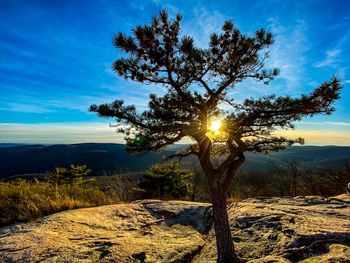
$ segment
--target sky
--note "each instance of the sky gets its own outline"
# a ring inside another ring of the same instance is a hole
[[[130,33],[135,26],[149,23],[152,16],[165,8],[172,16],[179,12],[184,15],[181,32],[194,37],[196,44],[200,47],[206,47],[210,33],[218,32],[225,20],[232,19],[237,27],[244,33],[251,34],[261,27],[274,34],[275,42],[270,51],[271,56],[266,63],[266,67],[280,67],[281,75],[267,86],[246,80],[228,94],[240,101],[247,97],[257,97],[273,93],[296,96],[309,92],[323,82],[335,75],[341,79],[344,87],[341,94],[341,99],[335,104],[336,112],[330,116],[320,116],[304,119],[296,125],[295,131],[281,131],[283,135],[305,137],[307,145],[350,145],[350,2],[346,0],[324,1],[320,0],[286,1],[269,0],[215,1],[183,1],[139,0],[135,1],[101,0],[42,1],[38,0],[0,0],[0,143],[40,143],[123,142],[123,137],[108,125],[114,120],[101,119],[87,110],[90,105],[114,101],[122,98],[126,104],[135,104],[139,111],[147,109],[148,93],[162,94],[164,87],[146,86],[124,80],[116,75],[111,68],[112,63],[124,54],[114,48],[111,40],[114,33],[121,32]]]

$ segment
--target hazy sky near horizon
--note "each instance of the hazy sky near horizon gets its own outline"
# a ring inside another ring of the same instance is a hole
[[[310,91],[318,85],[336,75],[340,77],[344,88],[339,101],[335,104],[336,112],[332,115],[305,119],[296,126],[297,130],[285,134],[305,137],[307,144],[320,144],[350,145],[350,2],[346,0],[324,1],[320,0],[288,1],[269,0],[215,1],[177,1],[145,0],[129,1],[95,0],[88,1],[78,0],[65,1],[15,0],[0,0],[0,142],[55,143],[99,142],[123,142],[123,138],[107,125],[114,121],[101,119],[87,111],[89,105],[110,102],[116,99],[122,99],[128,104],[135,104],[140,111],[146,109],[148,94],[152,92],[162,94],[164,87],[146,86],[124,80],[114,74],[111,68],[112,62],[122,54],[112,46],[112,35],[120,31],[129,34],[132,28],[140,24],[148,24],[151,17],[162,9],[167,9],[172,16],[180,11],[184,15],[182,33],[193,36],[198,46],[207,47],[209,33],[218,32],[225,19],[232,19],[242,32],[250,34],[262,27],[274,34],[275,42],[271,50],[271,58],[266,62],[266,67],[280,67],[281,75],[268,86],[251,82],[244,82],[229,93],[239,100],[249,96],[257,97],[272,93],[296,96]]]

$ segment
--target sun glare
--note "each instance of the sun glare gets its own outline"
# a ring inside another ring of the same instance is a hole
[[[222,124],[220,120],[213,120],[212,122],[211,120],[210,129],[210,130],[214,132],[218,132]]]

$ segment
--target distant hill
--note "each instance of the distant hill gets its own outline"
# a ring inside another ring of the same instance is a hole
[[[29,144],[14,143],[0,143],[0,148],[5,147],[11,147],[18,146],[27,145]]]
[[[173,145],[166,150],[160,153],[147,153],[139,155],[131,155],[126,152],[123,144],[103,143],[85,143],[81,144],[59,145],[28,145],[0,147],[0,178],[4,178],[15,175],[45,172],[59,166],[65,167],[71,164],[87,164],[90,169],[97,175],[104,172],[123,171],[140,171],[144,170],[151,164],[162,160],[163,157],[183,147],[183,145]],[[264,170],[268,169],[273,161],[277,164],[285,160],[297,160],[305,167],[344,167],[347,160],[350,160],[350,147],[330,146],[299,146],[297,147],[292,147],[280,152],[267,155],[252,153],[246,153],[247,160],[242,167],[242,171]]]
[[[350,160],[350,146],[294,146],[286,149],[282,151],[265,155],[260,154],[256,153],[246,153],[246,162],[242,165],[242,169],[246,171],[260,170],[264,170],[269,168],[272,163],[278,164],[284,161],[290,160],[294,160],[299,162],[302,167],[308,168],[317,167],[330,168],[334,168],[345,167],[346,162]]]
[[[144,170],[152,163],[158,162],[166,154],[170,152],[166,151],[161,153],[151,153],[141,154],[137,156],[129,154],[124,149],[125,145],[121,144],[103,143],[85,143],[81,144],[57,145],[46,146],[44,145],[26,145],[11,147],[0,147],[0,177],[7,177],[15,175],[45,172],[59,166],[66,167],[72,164],[87,164],[90,169],[96,174],[101,174],[104,172],[126,170]]]

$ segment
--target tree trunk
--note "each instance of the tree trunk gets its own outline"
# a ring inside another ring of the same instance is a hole
[[[217,254],[217,263],[237,263],[242,262],[235,253],[234,245],[233,243],[229,225],[227,209],[226,196],[226,191],[218,190],[211,190],[211,196],[213,208],[213,214],[215,234],[216,238]]]

